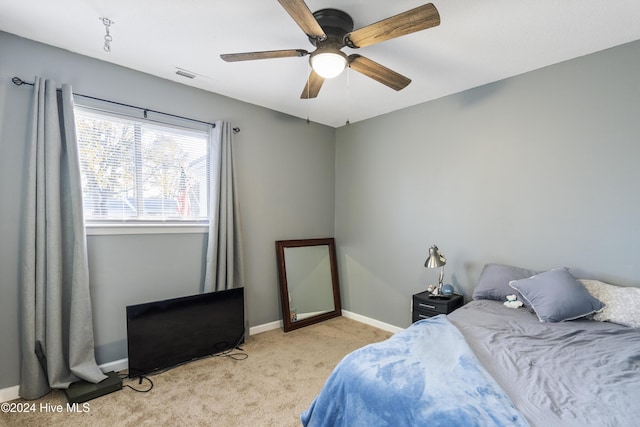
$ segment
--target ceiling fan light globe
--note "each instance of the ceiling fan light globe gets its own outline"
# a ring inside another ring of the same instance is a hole
[[[347,59],[345,54],[338,50],[331,50],[329,51],[317,51],[312,54],[310,58],[310,63],[313,69],[317,74],[326,79],[337,77],[347,66]]]

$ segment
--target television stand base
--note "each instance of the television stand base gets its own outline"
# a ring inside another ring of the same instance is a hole
[[[83,380],[72,383],[65,391],[69,403],[81,403],[122,389],[122,380],[115,371],[106,372],[107,378],[100,382],[95,384]]]

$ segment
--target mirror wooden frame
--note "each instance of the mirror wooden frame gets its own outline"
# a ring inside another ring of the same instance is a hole
[[[334,238],[322,238],[318,239],[283,240],[276,241],[276,250],[280,288],[280,292],[283,326],[284,332],[286,332],[323,321],[335,317],[341,316],[341,304],[340,291],[335,244]],[[328,246],[331,273],[333,294],[334,310],[326,312],[303,319],[295,321],[291,320],[290,316],[289,294],[286,271],[285,248],[289,248],[315,246],[324,246]]]

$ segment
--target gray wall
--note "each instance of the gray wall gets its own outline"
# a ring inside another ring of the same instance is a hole
[[[580,274],[619,284],[640,286],[640,198],[638,188],[640,181],[640,41],[628,44],[338,129],[336,149],[336,238],[338,242],[344,309],[401,327],[410,324],[410,296],[437,280],[438,271],[423,268],[430,245],[437,244],[448,260],[444,279],[469,297],[484,263],[497,262],[535,269],[547,269],[564,265]]]
[[[31,88],[14,86],[9,80],[15,75],[31,82],[36,75],[72,84],[75,92],[104,98],[207,121],[224,119],[241,128],[235,140],[246,265],[246,288],[247,316],[251,326],[280,320],[280,313],[274,240],[334,236],[334,204],[335,130],[251,105],[0,32],[0,184],[0,343],[0,389],[18,384],[19,361],[18,342],[19,231],[27,112],[31,104]],[[88,244],[97,356],[99,364],[126,357],[126,341],[125,306],[129,304],[197,293],[202,275],[206,234],[204,234],[88,236]]]
[[[0,240],[0,388],[18,384],[18,231],[26,112],[30,104],[30,91],[8,83],[13,74],[30,80],[35,74],[71,83],[76,91],[205,120],[226,119],[243,129],[236,139],[247,268],[248,317],[252,326],[280,319],[274,240],[336,235],[344,309],[401,327],[410,324],[410,296],[437,280],[437,272],[423,268],[430,244],[437,244],[448,258],[445,281],[469,295],[484,263],[501,262],[539,270],[566,265],[583,275],[626,285],[639,286],[640,203],[637,191],[640,123],[640,42],[629,44],[335,130],[301,121],[284,115],[8,35],[0,32]],[[124,357],[124,306],[129,303],[196,292],[201,275],[205,235],[89,236],[89,250],[98,360],[102,363]]]

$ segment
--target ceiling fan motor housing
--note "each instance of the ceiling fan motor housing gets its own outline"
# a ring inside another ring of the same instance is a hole
[[[325,33],[327,38],[323,40],[310,36],[309,37],[311,44],[318,48],[334,48],[339,49],[345,46],[344,37],[353,30],[354,26],[353,19],[346,13],[340,10],[334,9],[322,9],[313,13],[313,15]]]

